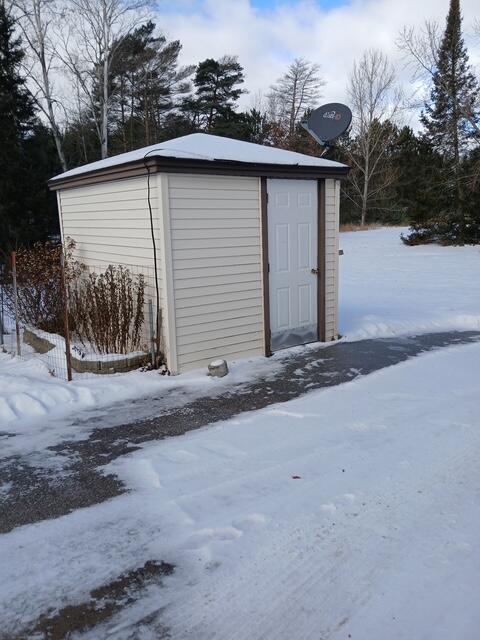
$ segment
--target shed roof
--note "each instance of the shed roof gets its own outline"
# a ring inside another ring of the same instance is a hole
[[[220,164],[234,163],[238,166],[265,166],[299,168],[309,169],[319,173],[323,171],[344,174],[348,171],[348,167],[341,163],[326,159],[281,149],[218,136],[200,133],[194,133],[87,164],[57,175],[48,182],[54,189],[57,183],[71,182],[86,175],[116,173],[121,167],[138,165],[155,159],[165,166],[169,159],[177,168],[203,165],[213,167]]]

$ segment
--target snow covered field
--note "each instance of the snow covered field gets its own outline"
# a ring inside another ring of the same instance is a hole
[[[398,238],[402,229],[393,228],[342,234],[339,242],[345,253],[340,259],[340,330],[347,340],[439,331],[480,329],[480,280],[477,276],[480,259],[480,247],[405,247]],[[209,380],[201,371],[168,379],[155,374],[134,373],[89,378],[82,374],[71,384],[50,376],[45,365],[31,360],[14,360],[10,356],[0,354],[0,425],[11,431],[22,430],[27,422],[44,422],[46,416],[54,418],[70,415],[74,412],[108,405],[117,401],[152,394],[162,394],[179,387],[190,388],[194,393],[211,392],[250,377],[253,372],[278,371],[284,354],[280,354],[269,361],[259,357],[254,363],[242,362],[232,365],[232,374],[223,382]]]
[[[112,462],[104,471],[117,473],[132,489],[131,493],[53,520],[22,527],[0,538],[0,618],[5,636],[12,637],[46,611],[88,600],[90,590],[152,559],[176,564],[175,574],[165,580],[164,587],[150,586],[139,600],[82,638],[158,638],[160,624],[169,626],[171,639],[286,640],[296,639],[414,640],[477,640],[480,621],[478,594],[480,586],[480,492],[478,399],[480,395],[480,343],[430,353],[330,390],[313,392],[301,398],[155,444]]]
[[[406,247],[400,240],[400,232],[407,233],[407,228],[385,228],[372,231],[341,233],[340,246],[345,252],[340,258],[340,332],[349,340],[454,330],[480,330],[480,279],[475,275],[479,273],[480,261],[480,246],[444,247],[433,245]]]

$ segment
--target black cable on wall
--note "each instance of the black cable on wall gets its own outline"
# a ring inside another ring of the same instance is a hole
[[[144,159],[144,164],[147,171],[147,197],[150,221],[150,225],[152,242],[154,267],[154,271],[156,294],[156,338],[155,359],[154,366],[158,366],[160,337],[160,307],[159,284],[157,264],[157,254],[155,234],[151,201],[151,189],[150,182],[151,170],[146,161],[148,154],[154,152],[158,152],[157,148],[146,153],[143,159]]]

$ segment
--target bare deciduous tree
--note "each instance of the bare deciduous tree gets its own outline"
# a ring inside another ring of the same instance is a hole
[[[320,96],[320,88],[326,84],[321,78],[319,73],[320,69],[319,65],[307,61],[301,58],[296,58],[289,66],[286,72],[272,87],[268,96],[270,109],[274,120],[283,125],[288,136],[293,136],[297,124],[307,110],[317,106],[317,102]]]
[[[63,170],[67,170],[67,164],[63,147],[63,138],[59,124],[62,114],[63,107],[55,90],[52,74],[55,70],[58,60],[52,41],[52,31],[59,16],[59,8],[56,0],[13,0],[13,5],[17,11],[21,30],[24,37],[29,46],[28,55],[26,59],[25,70],[31,85],[31,92],[37,105],[49,123],[54,139],[58,156]]]
[[[73,77],[75,82],[82,89],[88,109],[93,116],[101,150],[101,158],[108,156],[108,140],[109,112],[111,104],[110,70],[123,37],[130,33],[145,16],[139,14],[139,10],[144,9],[150,4],[150,0],[68,0],[69,27],[62,33],[62,59]]]
[[[438,62],[438,52],[441,41],[441,33],[438,23],[431,21],[425,21],[422,27],[418,30],[410,26],[404,26],[397,40],[397,47],[405,54],[407,65],[411,67],[413,71],[412,79],[429,79],[435,72]]]
[[[365,224],[369,205],[381,196],[394,181],[394,176],[386,161],[393,133],[391,125],[397,117],[400,109],[401,97],[396,85],[395,71],[384,54],[376,50],[367,50],[359,61],[355,63],[349,79],[348,92],[353,112],[351,135],[352,144],[346,148],[349,161],[353,168],[351,175],[351,184],[354,202],[359,206],[361,213],[361,225]]]
[[[438,55],[442,39],[442,32],[437,22],[425,21],[420,30],[410,26],[405,26],[400,33],[397,42],[397,47],[405,54],[406,64],[412,71],[412,81],[421,80],[426,84],[430,84],[438,68]],[[480,128],[474,113],[469,106],[463,105],[462,114],[469,122],[480,139]],[[480,38],[480,20],[475,20],[474,25],[474,31]],[[420,103],[412,106],[423,106],[425,96],[420,96]],[[476,105],[476,111],[480,110],[480,105]],[[445,85],[445,89],[449,88]]]

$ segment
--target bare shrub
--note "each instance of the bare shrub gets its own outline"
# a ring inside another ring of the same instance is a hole
[[[64,335],[64,302],[62,286],[61,258],[63,249],[62,245],[47,242],[35,244],[33,248],[21,248],[16,253],[17,291],[19,318],[22,323],[49,332]],[[69,240],[66,245],[65,275],[68,282],[79,276],[82,271],[83,266],[72,258],[72,253],[75,247],[74,240]],[[14,303],[11,264],[5,269],[3,286],[7,313],[14,318]]]
[[[69,294],[69,321],[70,329],[85,348],[91,347],[101,354],[114,353],[123,354],[140,350],[144,320],[145,280],[143,275],[134,276],[127,267],[109,265],[102,274],[88,271],[86,266],[73,258],[75,242],[69,238],[65,246],[65,279]],[[18,315],[22,324],[64,336],[64,324],[65,302],[62,281],[62,244],[40,243],[29,249],[19,249],[16,254]],[[1,285],[3,289],[7,314],[13,318],[15,313],[11,265],[8,265],[3,274]]]
[[[103,273],[89,272],[69,283],[70,312],[74,323],[75,334],[84,347],[93,346],[99,354],[113,353],[124,354],[140,350],[144,318],[145,280],[143,275],[133,276],[128,267],[109,265]]]

